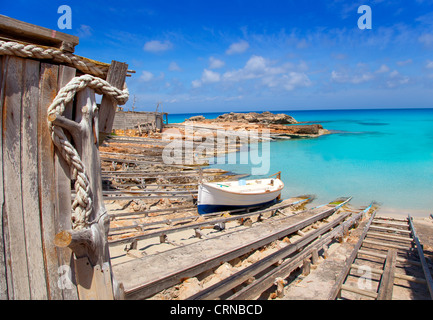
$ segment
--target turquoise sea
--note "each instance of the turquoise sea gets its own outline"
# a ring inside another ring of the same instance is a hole
[[[384,110],[331,110],[309,111],[274,111],[274,113],[287,113],[300,122],[321,123],[325,129],[331,130],[332,134],[312,139],[295,139],[270,143],[270,165],[269,174],[282,170],[282,179],[285,184],[283,198],[304,194],[315,194],[317,198],[314,205],[327,202],[341,196],[353,196],[352,205],[367,205],[373,200],[382,204],[381,213],[398,214],[410,214],[416,216],[427,216],[433,212],[433,109],[388,109]],[[251,165],[231,164],[218,164],[213,166],[239,173],[251,173]],[[169,123],[181,122],[195,114],[169,114]],[[214,118],[223,113],[200,113],[208,119]]]

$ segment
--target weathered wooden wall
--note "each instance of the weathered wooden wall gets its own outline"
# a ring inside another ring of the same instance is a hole
[[[143,124],[155,122],[158,115],[164,122],[167,114],[151,112],[127,112],[117,111],[114,117],[113,129],[120,130],[132,129],[139,124]]]
[[[74,278],[74,266],[72,252],[69,248],[58,248],[53,245],[54,235],[63,230],[71,229],[71,186],[68,167],[55,149],[51,139],[47,121],[47,109],[61,87],[74,77],[76,69],[12,56],[0,56],[0,104],[2,128],[0,132],[0,141],[2,170],[0,170],[0,201],[1,207],[0,234],[0,299],[78,299],[78,293]],[[73,107],[71,102],[63,115],[71,119]]]

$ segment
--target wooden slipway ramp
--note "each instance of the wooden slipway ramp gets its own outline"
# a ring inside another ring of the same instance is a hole
[[[177,248],[118,264],[113,266],[113,271],[117,280],[124,285],[126,299],[144,299],[180,282],[185,278],[195,276],[205,271],[218,266],[222,263],[230,260],[282,238],[331,215],[339,209],[341,205],[330,204],[303,211],[295,215],[279,218],[275,217],[264,221],[250,228],[227,233]]]

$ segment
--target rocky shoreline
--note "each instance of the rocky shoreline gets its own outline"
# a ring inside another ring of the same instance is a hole
[[[288,139],[311,138],[315,138],[326,134],[330,134],[329,130],[323,128],[322,124],[301,124],[289,115],[281,113],[282,114],[276,114],[266,111],[262,113],[251,112],[247,113],[227,113],[219,116],[215,119],[207,119],[202,115],[192,117],[186,120],[185,123],[191,123],[195,126],[199,125],[201,127],[205,126],[209,128],[220,128],[225,130],[244,131],[269,129],[272,139]]]

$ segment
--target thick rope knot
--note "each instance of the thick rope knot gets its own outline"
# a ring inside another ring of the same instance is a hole
[[[76,56],[71,53],[66,52],[53,48],[46,48],[34,45],[27,45],[11,41],[4,41],[0,40],[0,55],[12,55],[25,58],[50,59],[62,63],[66,63],[85,73],[91,74],[100,77],[104,77],[107,73],[108,68],[102,68],[92,62]]]
[[[94,89],[96,93],[108,96],[118,105],[122,105],[126,103],[129,97],[129,93],[126,87],[122,90],[117,89],[101,78],[86,74],[72,79],[69,83],[60,90],[48,109],[48,124],[53,142],[59,150],[61,154],[71,169],[71,177],[75,182],[74,186],[76,193],[72,206],[73,211],[72,216],[72,225],[74,229],[80,229],[89,225],[89,218],[92,211],[92,206],[90,184],[85,168],[80,156],[77,151],[67,138],[62,127],[54,125],[53,119],[63,114],[66,104],[72,101],[76,93],[87,87]]]

